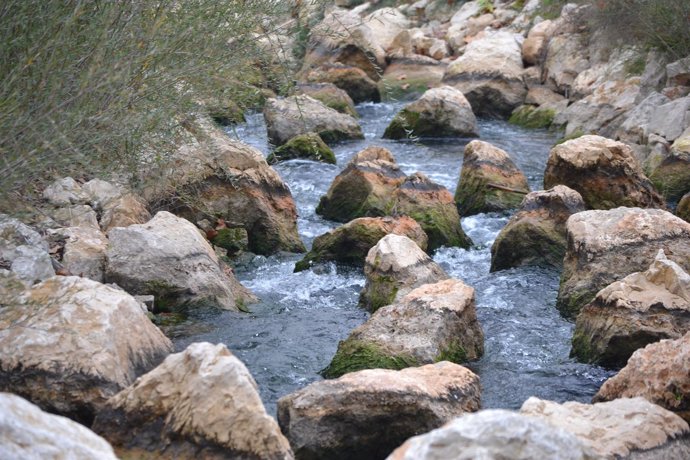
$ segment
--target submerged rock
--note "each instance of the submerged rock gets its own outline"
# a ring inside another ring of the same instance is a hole
[[[222,344],[193,343],[182,352],[171,355],[156,368],[139,378],[135,383],[111,398],[97,416],[93,428],[120,450],[140,458],[165,458],[188,459],[207,458],[222,459],[259,458],[269,460],[288,460],[293,458],[288,442],[280,432],[278,425],[266,412],[259,396],[256,383],[243,363]]]
[[[690,276],[676,263],[667,259],[662,249],[656,259],[646,271],[631,274],[599,291],[594,300],[582,309],[577,318],[573,339],[572,355],[585,362],[598,364],[607,367],[623,367],[634,351],[651,343],[664,339],[677,339],[690,330]]]
[[[334,164],[336,163],[336,158],[334,153],[324,142],[318,134],[312,133],[307,133],[293,137],[284,144],[274,150],[267,158],[267,162],[270,164],[281,161],[300,158]]]
[[[526,265],[535,265],[561,267],[566,251],[566,222],[570,216],[586,209],[579,193],[565,186],[559,185],[549,190],[529,193],[524,199],[519,210],[499,233],[491,248],[491,272]]]
[[[389,234],[403,235],[411,239],[423,250],[427,249],[428,237],[416,221],[406,216],[401,217],[365,218],[355,219],[314,239],[311,251],[295,265],[295,271],[301,271],[309,268],[312,264],[330,260],[357,266],[363,266],[368,252],[380,239]]]
[[[67,418],[43,412],[40,408],[18,396],[7,393],[0,393],[0,458],[8,460],[14,459],[19,460],[82,459],[117,460],[112,448],[106,441],[85,427]]]
[[[652,184],[644,174],[631,149],[626,144],[608,139],[600,136],[586,135],[556,146],[552,149],[548,160],[544,177],[544,188],[550,188],[559,184],[565,185],[579,192],[589,209],[609,209],[621,206],[652,208],[665,208],[665,203]]]
[[[151,294],[156,297],[157,307],[164,309],[192,304],[207,303],[222,309],[238,311],[240,306],[256,299],[251,293],[239,284],[230,270],[225,270],[212,248],[196,227],[187,220],[177,217],[165,211],[161,211],[146,224],[112,229],[108,234],[110,245],[107,252],[106,269],[106,279],[119,285],[132,294],[147,295]]]
[[[444,86],[428,90],[416,101],[405,106],[394,118],[384,132],[383,138],[400,139],[422,137],[472,137],[477,136],[476,118],[469,103],[461,91],[449,86]]]
[[[2,296],[0,312],[0,390],[12,392],[27,398],[45,410],[67,416],[87,425],[107,399],[134,381],[136,377],[158,364],[172,349],[172,344],[148,318],[142,309],[139,302],[125,292],[88,279],[70,276],[59,276],[48,279],[27,291]],[[3,278],[0,282],[5,290],[11,279]]]
[[[519,206],[525,196],[530,190],[525,176],[514,163],[508,153],[486,142],[475,140],[465,146],[462,169],[455,196],[455,202],[461,215],[466,216],[484,212],[501,211],[508,210]]]
[[[676,340],[664,340],[649,345],[633,353],[626,366],[616,375],[605,382],[592,400],[596,402],[609,401],[621,398],[629,398],[642,397],[649,401],[673,412],[680,416],[686,421],[690,422],[690,375],[688,371],[690,364],[690,332]]]
[[[599,210],[582,212],[574,215],[567,220],[567,247],[556,306],[566,316],[574,317],[580,309],[592,300],[599,291],[610,284],[632,273],[646,270],[654,260],[659,250],[663,248],[669,259],[677,263],[686,271],[690,270],[690,224],[666,211],[654,209],[626,208],[622,207],[606,211]]]
[[[479,378],[466,368],[449,362],[443,362],[399,371],[378,369],[366,370],[348,374],[338,379],[316,382],[296,392],[281,398],[278,403],[278,422],[293,447],[296,457],[302,459],[328,458],[333,459],[382,459],[394,448],[410,436],[436,428],[460,414],[478,410],[480,405],[480,391]]]
[[[366,281],[364,288],[360,294],[359,305],[371,311],[375,311],[381,307],[395,302],[414,289],[424,284],[437,282],[450,278],[443,269],[435,262],[413,241],[405,236],[391,234],[382,238],[369,252],[366,258],[364,270]]]
[[[476,316],[474,289],[458,280],[447,280],[423,285],[413,290],[394,304],[379,308],[367,322],[352,331],[348,338],[340,343],[336,354],[328,367],[322,373],[327,378],[338,377],[346,373],[371,368],[383,368],[398,369],[443,361],[460,363],[478,359],[484,354],[483,333]]]

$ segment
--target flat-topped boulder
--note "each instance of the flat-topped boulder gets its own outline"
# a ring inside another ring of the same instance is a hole
[[[476,316],[474,289],[458,280],[449,279],[432,284],[425,284],[413,290],[394,304],[379,308],[365,323],[352,331],[348,338],[340,343],[337,351],[329,366],[322,372],[328,378],[338,377],[346,373],[369,368],[388,368],[397,369],[443,361],[461,363],[478,359],[483,355],[483,332]]]
[[[474,140],[465,146],[462,169],[454,198],[461,216],[466,216],[484,212],[503,211],[518,207],[526,194],[530,192],[529,186],[525,176],[515,164],[507,152],[484,141]]]
[[[566,222],[570,216],[585,210],[585,205],[579,193],[565,186],[559,185],[549,190],[533,192],[526,195],[519,209],[497,236],[491,248],[491,272],[495,271],[529,265],[561,267],[566,250]]]
[[[290,460],[294,458],[289,445],[274,419],[267,414],[259,396],[257,384],[243,363],[222,344],[193,343],[182,352],[170,355],[157,367],[111,398],[97,416],[92,428],[111,442],[118,450],[140,458],[166,458],[187,459],[208,458],[221,459],[258,458],[270,460]]]
[[[544,188],[550,188],[561,183],[579,192],[589,209],[609,209],[621,206],[649,208],[665,208],[665,202],[644,173],[631,148],[624,143],[594,135],[587,135],[565,142],[552,148],[547,164],[544,179]]]
[[[336,164],[336,158],[334,153],[317,133],[308,133],[295,136],[282,145],[276,148],[267,158],[267,162],[271,164],[281,161],[296,159],[304,159],[322,162],[332,164]]]
[[[407,105],[399,112],[395,116],[383,134],[383,138],[398,139],[425,137],[473,137],[477,136],[476,118],[469,103],[461,91],[450,86],[443,86],[427,90],[417,101]]]
[[[278,403],[278,421],[295,452],[296,458],[311,459],[321,458],[338,459],[364,458],[373,460],[385,458],[395,447],[409,437],[438,427],[461,414],[478,410],[480,406],[480,391],[479,378],[466,368],[449,362],[442,362],[415,368],[410,368],[399,371],[374,369],[350,373],[338,379],[316,382],[296,392],[281,398]]]
[[[24,397],[45,410],[67,416],[82,423],[89,424],[96,413],[110,397],[133,382],[138,376],[157,365],[172,349],[172,344],[148,318],[140,303],[124,291],[84,278],[69,276],[55,276],[25,291],[11,290],[12,278],[0,277],[3,291],[0,312],[0,391],[8,391]]]
[[[616,375],[605,382],[593,398],[594,402],[609,401],[621,398],[630,398],[641,397],[679,415],[687,422],[690,422],[690,375],[688,371],[688,364],[690,360],[690,332],[679,339],[673,340],[663,340],[648,345],[644,348],[637,350],[628,361],[627,365]]]
[[[450,278],[443,269],[435,262],[413,241],[405,236],[391,234],[382,238],[375,246],[371,248],[366,257],[364,271],[366,278],[365,286],[360,295],[359,305],[371,311],[375,311],[381,307],[395,302],[414,289],[424,284],[437,282]]]
[[[403,235],[413,240],[423,251],[427,249],[428,237],[417,222],[411,218],[406,216],[396,217],[358,218],[315,238],[311,250],[296,265],[294,270],[299,271],[307,269],[315,263],[326,261],[331,261],[363,267],[368,252],[380,239],[389,234]]]
[[[237,281],[229,268],[225,269],[212,247],[197,228],[190,222],[162,210],[146,224],[112,228],[108,234],[109,245],[106,255],[106,280],[117,284],[132,294],[156,296],[157,307],[164,309],[189,305],[209,304],[218,308],[237,311],[239,306],[257,299]]]
[[[6,459],[37,460],[59,459],[66,458],[81,459],[118,460],[112,448],[105,440],[82,425],[64,417],[51,414],[43,411],[35,405],[18,396],[8,393],[0,393],[0,458]]]
[[[553,426],[570,432],[578,438],[600,458],[612,459],[635,458],[655,459],[684,458],[690,455],[690,428],[684,420],[675,414],[642,398],[623,399],[593,404],[586,404],[575,402],[568,402],[561,404],[532,397],[523,404],[519,413],[542,420]]]
[[[267,100],[263,113],[267,128],[269,141],[276,146],[281,146],[296,136],[312,132],[318,134],[327,144],[348,139],[363,139],[361,128],[355,118],[332,109],[317,100],[305,95],[298,95],[285,98],[275,98]]]
[[[607,367],[619,368],[624,366],[634,351],[651,343],[664,339],[678,339],[690,330],[690,276],[676,263],[667,259],[661,248],[656,259],[646,271],[631,274],[599,291],[594,300],[582,309],[577,318],[573,339],[572,355],[585,362],[598,364]]]
[[[571,216],[567,222],[567,246],[560,286],[556,305],[563,315],[574,317],[587,304],[591,301],[600,290],[632,273],[646,270],[653,262],[659,250],[663,249],[669,259],[677,263],[686,271],[690,270],[690,224],[664,210],[621,207],[605,211],[601,210],[585,211]]]

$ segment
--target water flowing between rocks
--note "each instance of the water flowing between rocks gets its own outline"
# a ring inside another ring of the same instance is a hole
[[[433,258],[452,276],[476,288],[478,318],[485,332],[485,354],[481,361],[465,364],[481,377],[483,407],[516,409],[530,396],[559,401],[573,400],[587,402],[611,373],[600,368],[575,362],[569,355],[573,324],[561,318],[554,305],[559,283],[559,272],[538,268],[522,268],[489,273],[491,244],[510,216],[490,213],[464,218],[461,225],[476,244],[473,249],[440,248]],[[340,341],[346,338],[351,330],[366,320],[369,314],[356,306],[364,282],[362,270],[337,268],[332,264],[319,269],[293,273],[294,264],[302,255],[278,255],[269,257],[256,256],[238,267],[236,273],[241,282],[261,298],[261,303],[250,306],[251,313],[215,312],[196,313],[187,323],[172,331],[176,349],[181,351],[192,342],[205,341],[223,343],[245,363],[256,380],[268,412],[275,414],[277,399],[321,378],[318,372],[329,364]],[[462,151],[469,139],[418,143],[382,140],[380,135],[402,104],[361,104],[358,109],[365,140],[343,143],[334,148],[339,165],[296,160],[274,166],[290,187],[298,208],[300,236],[309,247],[315,237],[338,225],[323,219],[314,212],[319,199],[327,190],[333,179],[355,153],[370,145],[381,145],[391,150],[404,173],[422,172],[454,193],[462,163]],[[533,191],[542,189],[542,177],[549,150],[559,135],[547,131],[522,129],[497,120],[479,120],[480,138],[506,150],[526,175]],[[231,129],[228,133],[268,154],[269,150],[262,115],[248,116],[248,122]]]

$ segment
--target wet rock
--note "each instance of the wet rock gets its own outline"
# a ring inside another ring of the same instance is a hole
[[[398,369],[443,361],[460,363],[478,359],[484,354],[483,333],[476,316],[474,289],[460,281],[451,279],[432,284],[426,284],[414,289],[394,304],[382,307],[375,312],[367,322],[352,331],[348,338],[340,343],[336,354],[328,367],[322,372],[328,378],[338,377],[346,373],[371,368],[385,368]]]
[[[546,191],[531,192],[526,196],[517,212],[500,232],[492,246],[491,272],[516,267],[530,265],[552,266],[558,268],[562,267],[566,249],[566,222],[570,216],[586,209],[579,193],[565,186],[560,185]]]
[[[55,275],[48,249],[48,245],[35,230],[19,221],[4,214],[0,214],[0,268],[8,269],[25,282],[30,284],[47,279]]]
[[[348,459],[353,458],[382,459],[396,446],[412,435],[436,428],[460,414],[478,410],[480,403],[479,378],[466,368],[446,361],[425,366],[397,371],[378,369],[366,370],[348,374],[338,379],[313,383],[305,388],[280,399],[278,403],[278,422],[292,445],[297,458],[306,459],[326,458],[333,459]]]
[[[646,271],[631,274],[599,291],[593,301],[583,308],[577,318],[571,354],[583,362],[594,363],[611,368],[623,367],[634,351],[651,343],[664,339],[677,339],[690,330],[690,276],[677,264],[667,259],[662,249],[656,259]]]
[[[477,135],[476,119],[469,103],[461,91],[449,86],[444,86],[426,91],[421,98],[414,102],[405,106],[395,117],[385,131],[383,137],[393,139],[403,139],[411,137],[472,137]]]
[[[145,203],[136,195],[130,193],[126,193],[121,196],[107,202],[103,207],[103,212],[100,221],[100,225],[104,232],[108,232],[111,229],[117,227],[125,227],[137,224],[144,224],[150,220],[151,216],[146,207]]]
[[[455,201],[461,215],[466,216],[483,212],[502,211],[518,207],[526,194],[530,192],[526,177],[513,162],[508,153],[486,142],[475,140],[465,146],[462,169],[455,196]]]
[[[270,164],[281,161],[300,158],[334,164],[336,163],[336,158],[334,153],[324,142],[318,134],[312,133],[305,133],[307,134],[298,135],[290,139],[284,144],[277,148],[268,156],[267,161]]]
[[[377,85],[383,100],[407,100],[420,97],[429,89],[440,85],[447,66],[446,64],[427,57],[416,55],[401,57],[393,57]]]
[[[315,263],[326,261],[333,261],[362,267],[368,252],[380,239],[389,234],[403,235],[411,239],[423,250],[427,250],[428,237],[416,221],[406,216],[401,217],[365,218],[355,219],[314,239],[311,251],[307,253],[303,259],[296,263],[295,271],[301,271],[307,269]]]
[[[381,96],[376,81],[371,78],[366,72],[357,67],[338,64],[331,64],[322,66],[311,70],[306,73],[303,80],[310,83],[332,83],[337,87],[345,91],[354,103],[367,102],[367,101],[380,102]]]
[[[299,94],[303,94],[311,97],[321,102],[328,107],[353,117],[358,117],[358,114],[354,106],[354,102],[346,92],[331,83],[302,83],[297,86],[296,90]]]
[[[66,418],[44,412],[36,406],[18,396],[7,393],[0,393],[0,458],[7,459],[40,460],[68,458],[81,459],[117,460],[112,448],[106,441],[85,427]]]
[[[690,222],[690,193],[687,193],[680,199],[676,208],[676,215],[681,218],[687,222]]]
[[[537,24],[531,28],[522,46],[522,58],[525,63],[529,65],[537,65],[542,61],[546,53],[546,48],[548,40],[548,36],[554,23],[548,19]]]
[[[540,458],[550,458],[564,460],[593,460],[598,457],[573,434],[535,418],[504,410],[493,409],[465,415],[455,419],[443,427],[410,439],[392,453],[387,460],[419,460],[474,459],[480,458],[495,459],[528,460]]]
[[[391,234],[382,238],[369,252],[366,257],[364,270],[366,278],[365,286],[360,295],[359,304],[371,311],[375,311],[381,307],[397,301],[414,289],[424,284],[438,282],[449,278],[440,266],[434,262],[414,241],[404,236]]]
[[[594,404],[584,404],[576,402],[568,402],[561,404],[532,397],[523,404],[519,413],[542,420],[555,427],[563,429],[575,435],[588,448],[600,458],[612,459],[633,458],[655,459],[682,458],[690,456],[690,428],[680,417],[642,398],[624,399]]]
[[[56,209],[50,213],[52,218],[60,225],[64,227],[88,227],[100,230],[97,214],[89,205],[75,205]]]
[[[589,209],[611,209],[619,206],[665,208],[665,203],[652,184],[644,174],[631,149],[625,144],[599,136],[587,135],[566,142],[552,148],[546,167],[544,178],[544,188],[550,188],[559,184],[565,185],[579,192]]]
[[[316,133],[327,143],[348,139],[358,139],[363,138],[360,126],[354,118],[327,107],[320,102],[308,96],[302,95],[279,99],[269,99],[264,109],[264,117],[267,127],[269,141],[276,146],[281,146],[296,136],[311,132]]]
[[[629,360],[626,366],[616,375],[605,382],[593,399],[594,402],[609,401],[620,398],[631,398],[642,397],[649,401],[675,413],[682,417],[686,421],[690,421],[690,375],[687,370],[690,363],[690,333],[686,333],[682,338],[675,340],[664,340],[648,345],[644,348],[636,351]]]
[[[59,236],[65,239],[64,248],[61,262],[68,271],[74,275],[84,277],[100,282],[104,282],[104,277],[106,254],[108,243],[106,236],[98,228],[84,227],[69,227],[56,230],[54,234]]]
[[[506,117],[519,105],[523,103],[527,90],[522,79],[523,66],[520,46],[515,35],[504,31],[498,31],[473,40],[467,47],[463,55],[449,65],[443,83],[456,87],[465,95],[477,115]]]
[[[646,270],[653,262],[659,249],[663,249],[668,258],[679,264],[686,271],[690,270],[690,224],[666,211],[654,209],[626,208],[622,207],[606,211],[586,211],[571,216],[567,222],[567,248],[556,307],[566,316],[575,316],[581,308],[594,299],[597,292],[612,283],[632,273]]]
[[[8,391],[23,396],[47,411],[64,415],[88,425],[107,399],[133,382],[137,376],[157,365],[172,349],[172,344],[148,318],[137,301],[125,292],[88,279],[71,276],[57,276],[49,279],[26,291],[2,296],[0,312],[0,391]],[[12,280],[4,277],[0,281],[5,289]]]
[[[63,206],[77,204],[82,204],[86,201],[86,196],[80,185],[71,177],[67,177],[55,181],[46,188],[43,192],[43,198],[50,203],[57,206]]]
[[[157,307],[165,309],[187,305],[207,303],[219,308],[237,311],[239,307],[256,299],[250,292],[241,286],[230,271],[223,270],[215,253],[210,245],[194,225],[165,211],[161,211],[146,224],[134,225],[124,228],[116,227],[108,233],[110,244],[107,252],[106,269],[106,280],[117,284],[133,294],[145,295],[151,294],[156,297]]]
[[[189,459],[206,458],[222,459],[257,458],[272,460],[287,460],[293,458],[290,447],[273,418],[267,414],[260,399],[256,383],[243,363],[222,344],[193,343],[182,352],[170,355],[157,367],[141,377],[132,385],[111,398],[97,416],[93,428],[120,450],[137,457]]]

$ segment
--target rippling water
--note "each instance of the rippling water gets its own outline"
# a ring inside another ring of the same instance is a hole
[[[491,244],[508,219],[508,215],[483,214],[463,219],[462,226],[476,245],[474,249],[441,248],[433,257],[451,276],[461,279],[476,289],[477,313],[485,334],[485,355],[480,361],[467,365],[481,377],[483,408],[518,408],[530,395],[558,401],[573,400],[588,401],[610,374],[597,367],[576,363],[568,357],[573,325],[560,317],[554,306],[560,277],[557,271],[527,267],[489,274]],[[226,344],[247,366],[256,380],[268,412],[274,413],[278,398],[319,379],[318,372],[330,362],[339,341],[347,337],[350,330],[367,320],[368,314],[357,307],[358,295],[364,284],[362,271],[329,265],[316,271],[292,272],[299,255],[279,255],[268,257],[257,256],[236,269],[238,278],[261,298],[261,303],[251,306],[252,313],[208,312],[197,314],[174,340],[177,350],[183,349],[192,342],[207,341]],[[366,140],[343,143],[335,148],[338,166],[294,159],[274,167],[290,187],[298,208],[300,235],[308,246],[314,238],[337,225],[316,216],[314,209],[333,179],[355,153],[370,145],[381,145],[392,151],[402,169],[409,174],[419,170],[454,192],[462,163],[462,151],[468,140],[424,142],[397,142],[380,139],[383,131],[401,105],[397,104],[363,104],[358,107]],[[527,176],[533,190],[541,189],[543,173],[549,149],[558,136],[547,131],[520,129],[499,120],[480,121],[480,138],[506,150]],[[269,150],[262,115],[251,115],[246,123],[227,132],[267,154]]]

